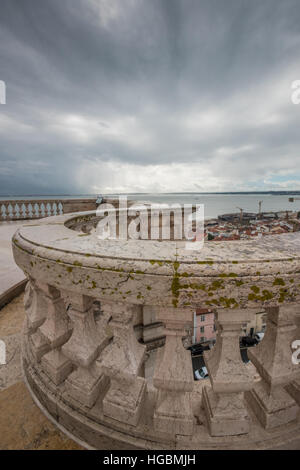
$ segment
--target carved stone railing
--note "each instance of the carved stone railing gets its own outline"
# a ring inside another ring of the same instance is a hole
[[[81,199],[40,199],[28,200],[24,199],[18,200],[0,200],[0,221],[38,219],[46,217],[81,211],[96,210],[96,199]]]
[[[82,234],[79,223],[95,226],[95,213],[71,215],[62,215],[27,224],[16,232],[13,241],[14,258],[29,278],[25,299],[26,321],[24,328],[22,352],[23,364],[27,384],[36,400],[58,423],[76,438],[95,448],[146,449],[261,449],[300,448],[299,394],[300,366],[292,362],[292,343],[299,338],[300,266],[300,237],[298,233],[269,237],[258,240],[205,244],[202,250],[187,250],[184,241],[118,240],[99,240],[92,230]],[[210,378],[194,382],[190,353],[184,348],[182,340],[198,305],[216,309],[217,338],[215,347],[203,356]],[[262,307],[268,312],[266,334],[261,343],[247,352],[252,363],[245,364],[240,357],[239,338],[243,328]],[[154,343],[150,349],[142,342],[151,323],[155,325]]]

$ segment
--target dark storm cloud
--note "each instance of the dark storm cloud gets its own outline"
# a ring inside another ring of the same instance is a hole
[[[293,105],[290,100],[292,80],[300,79],[299,61],[300,47],[300,0],[287,1],[219,0],[2,0],[0,8],[0,78],[7,84],[7,105],[0,105],[0,194],[53,193],[110,191],[256,189],[274,187],[298,188],[300,106]]]

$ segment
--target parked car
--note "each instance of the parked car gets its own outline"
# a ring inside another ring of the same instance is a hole
[[[205,366],[200,369],[195,370],[194,373],[195,380],[201,380],[208,377],[208,372],[206,367]]]
[[[210,349],[210,346],[207,344],[200,343],[196,343],[188,347],[187,349],[191,351],[191,354],[192,356],[202,354],[204,350],[205,351]]]
[[[264,334],[266,333],[263,332],[259,332],[261,333],[257,333],[255,336],[255,337],[259,343],[264,337]]]
[[[259,341],[254,337],[247,336],[243,336],[240,340],[240,346],[249,347],[257,345]]]

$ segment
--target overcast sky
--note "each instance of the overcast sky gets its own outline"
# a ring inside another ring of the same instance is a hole
[[[7,89],[6,104],[0,104],[0,194],[55,194],[78,193],[211,191],[287,189],[300,189],[300,106],[291,102],[291,82],[300,79],[300,0],[0,0],[0,80],[5,81]]]

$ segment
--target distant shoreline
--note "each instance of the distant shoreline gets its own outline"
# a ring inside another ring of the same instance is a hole
[[[239,191],[207,192],[159,192],[155,193],[151,192],[127,193],[101,193],[101,195],[106,196],[122,196],[129,195],[127,196],[152,195],[191,195],[195,194],[200,195],[258,195],[279,195],[283,196],[288,195],[300,195],[300,190],[290,191]],[[14,198],[18,197],[22,198],[33,197],[39,198],[37,197],[50,197],[56,198],[63,197],[97,197],[98,193],[93,194],[16,194],[12,195],[4,194],[0,194],[0,198]]]

